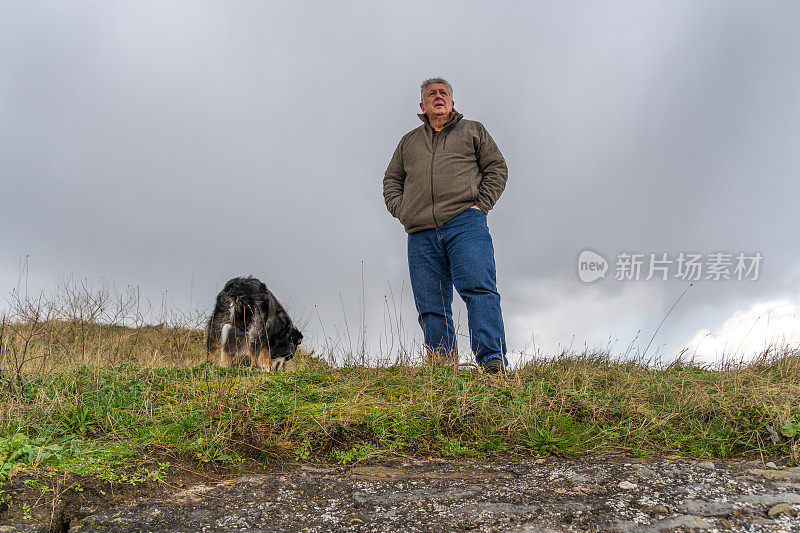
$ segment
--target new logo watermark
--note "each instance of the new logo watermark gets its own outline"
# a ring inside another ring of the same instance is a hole
[[[578,274],[581,281],[585,283],[590,283],[598,280],[604,278],[608,268],[608,262],[602,255],[592,250],[587,249],[582,251],[579,255],[578,260]]]
[[[681,252],[676,254],[658,253],[621,252],[617,254],[614,266],[614,279],[618,281],[647,281],[655,279],[663,280],[676,279],[684,281],[755,281],[759,278],[763,255],[759,252],[740,252],[736,253],[718,252],[709,253]],[[585,283],[590,283],[606,277],[606,273],[609,269],[609,262],[600,253],[586,248],[578,255],[578,278]]]

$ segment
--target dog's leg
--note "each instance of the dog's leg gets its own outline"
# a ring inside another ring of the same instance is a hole
[[[220,348],[219,339],[215,337],[214,332],[216,328],[212,318],[209,322],[205,335],[206,353],[206,362],[210,364],[214,362],[214,356],[217,350]]]
[[[228,353],[224,346],[220,351],[220,367],[227,368],[231,366],[232,355]]]
[[[253,347],[249,347],[248,352],[250,359],[251,363],[250,368],[254,370],[255,369],[257,368],[258,364],[258,353]]]
[[[232,354],[228,353],[229,347],[229,339],[228,339],[230,332],[235,328],[230,324],[224,324],[221,329],[219,345],[220,345],[220,366],[227,368],[231,365]]]
[[[268,349],[261,349],[258,354],[259,360],[259,365],[262,370],[269,372],[270,370],[270,353]]]
[[[208,334],[206,336],[207,340],[206,341],[206,363],[213,363],[213,353],[217,350],[218,346],[214,342],[210,340]]]
[[[222,346],[213,346],[211,350],[207,351],[207,363],[212,364],[214,363],[217,357],[217,353],[219,352],[219,357],[221,362],[223,350]]]
[[[270,366],[272,370],[278,372],[278,371],[282,371],[285,364],[286,359],[283,357],[278,357],[280,358],[276,358],[271,361]]]
[[[213,363],[214,359],[214,354],[218,348],[217,346],[210,346],[207,348],[206,357],[206,362],[210,364]]]

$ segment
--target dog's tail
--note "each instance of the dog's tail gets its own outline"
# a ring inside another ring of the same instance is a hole
[[[229,333],[233,328],[232,324],[227,323],[222,326],[221,333],[220,344],[225,350],[227,347],[227,342]]]
[[[237,308],[241,308],[241,303],[239,298],[236,298],[231,301],[229,306],[230,314],[229,323],[232,324],[236,323],[236,314]]]
[[[238,331],[247,329],[250,325],[255,313],[255,309],[246,301],[242,301],[242,297],[235,297],[230,304],[230,317],[228,321]]]
[[[230,331],[234,329],[234,325],[237,321],[242,320],[241,303],[240,298],[236,298],[231,301],[229,306],[230,314],[228,322],[223,325],[221,331],[220,345],[224,348],[226,348]]]

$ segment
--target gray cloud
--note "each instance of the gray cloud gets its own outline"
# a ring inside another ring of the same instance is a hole
[[[662,333],[667,344],[678,347],[701,327],[713,329],[733,312],[755,301],[777,297],[800,298],[795,204],[800,188],[796,175],[800,126],[800,73],[794,56],[800,41],[792,25],[800,8],[790,1],[755,7],[745,2],[670,3],[536,6],[520,3],[445,3],[432,11],[429,4],[320,3],[262,4],[196,2],[58,5],[23,2],[0,6],[0,174],[2,181],[2,287],[14,287],[20,257],[31,254],[31,284],[47,288],[63,273],[138,285],[155,301],[167,290],[176,306],[188,305],[190,289],[198,305],[209,305],[221,283],[237,274],[256,273],[302,316],[316,339],[357,327],[362,311],[372,344],[385,333],[385,296],[406,287],[401,313],[409,334],[417,334],[404,257],[405,234],[382,206],[380,180],[400,135],[417,125],[418,81],[441,74],[455,84],[457,109],[488,126],[512,169],[508,188],[491,217],[511,346],[520,349],[535,331],[555,341],[603,343],[608,336],[631,338],[639,329],[653,331],[686,284],[658,282],[580,284],[575,275],[576,254],[587,246],[603,252],[760,251],[765,257],[763,277],[754,283],[704,283],[691,290]]]

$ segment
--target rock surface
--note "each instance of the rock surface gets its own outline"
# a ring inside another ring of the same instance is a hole
[[[168,500],[146,501],[99,511],[71,526],[74,533],[162,531],[511,531],[630,531],[651,532],[674,531],[800,531],[800,471],[794,469],[768,470],[747,463],[717,460],[714,464],[680,458],[639,459],[598,457],[583,459],[524,459],[497,461],[428,459],[350,467],[324,466],[298,466],[278,474],[241,477],[214,485],[199,485],[177,493]]]

